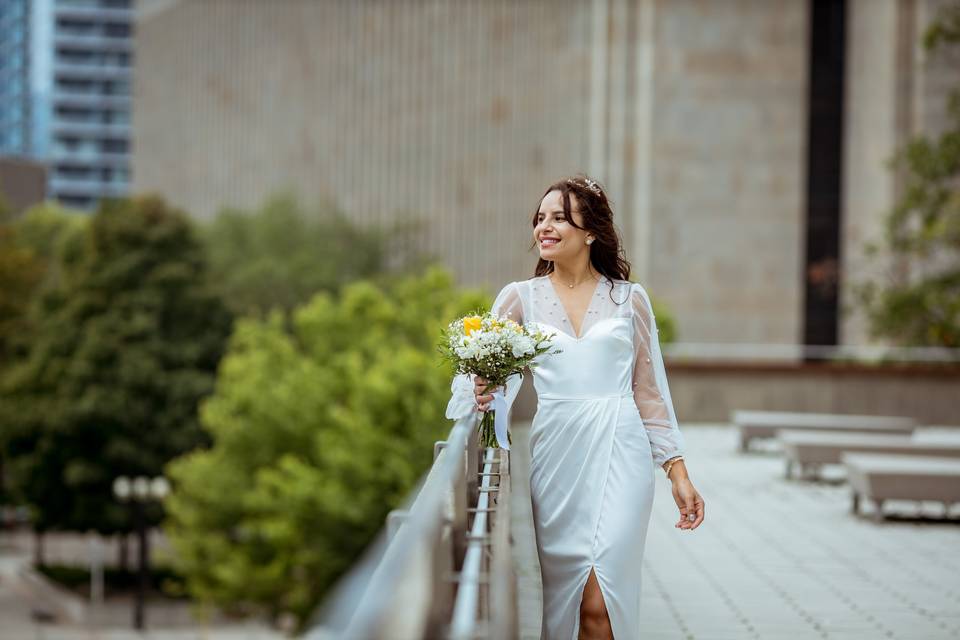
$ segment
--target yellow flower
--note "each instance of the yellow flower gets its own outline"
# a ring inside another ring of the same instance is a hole
[[[464,317],[463,322],[464,330],[465,334],[469,336],[474,330],[479,330],[481,326],[482,319],[478,316],[472,316],[470,317]]]

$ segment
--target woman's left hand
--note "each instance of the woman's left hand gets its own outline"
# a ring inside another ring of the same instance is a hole
[[[704,519],[704,501],[687,476],[682,476],[672,481],[672,493],[681,515],[679,522],[675,524],[675,528],[686,529],[696,529]],[[694,515],[694,519],[690,519],[690,514]]]

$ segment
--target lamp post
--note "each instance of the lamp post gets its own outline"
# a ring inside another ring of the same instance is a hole
[[[125,476],[119,476],[113,482],[113,493],[117,499],[130,504],[139,544],[138,584],[134,609],[134,628],[138,630],[144,629],[144,606],[149,577],[149,542],[144,510],[145,505],[149,500],[161,501],[169,492],[170,488],[167,479],[160,476],[149,478],[141,475],[131,479]]]

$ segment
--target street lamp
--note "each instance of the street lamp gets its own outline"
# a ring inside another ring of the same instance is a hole
[[[130,504],[139,542],[139,578],[134,610],[134,628],[140,630],[144,629],[144,605],[148,581],[149,544],[143,506],[149,501],[162,501],[170,492],[169,482],[162,476],[153,477],[139,476],[132,479],[125,476],[118,476],[113,483],[113,493],[118,500]]]

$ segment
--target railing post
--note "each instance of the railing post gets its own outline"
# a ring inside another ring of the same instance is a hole
[[[500,449],[500,461],[499,492],[497,496],[497,508],[491,533],[492,543],[490,566],[489,607],[489,638],[518,638],[519,624],[517,604],[517,580],[513,566],[510,531],[511,527],[510,505],[512,486],[511,451]]]
[[[458,481],[456,496],[457,515],[455,545],[455,571],[462,571],[462,564],[467,548],[466,534],[469,523],[467,515],[467,506],[476,504],[478,496],[478,476],[480,461],[480,452],[477,435],[476,422],[473,428],[467,434],[467,442],[463,453],[462,472]]]
[[[387,535],[388,542],[392,540],[410,513],[406,510],[398,509],[394,509],[389,512],[386,519]]]

